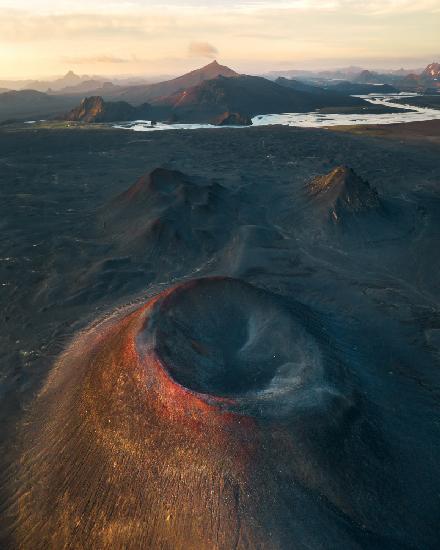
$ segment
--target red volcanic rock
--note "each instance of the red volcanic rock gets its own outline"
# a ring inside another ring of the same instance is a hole
[[[104,105],[105,103],[102,97],[96,96],[98,97],[93,97],[85,98],[82,100],[80,105],[69,113],[64,116],[65,120],[79,121],[90,122],[95,122],[100,120],[104,113]]]
[[[436,80],[440,78],[440,63],[432,63],[427,66],[422,74],[422,76],[429,78],[429,79]]]
[[[79,106],[63,116],[59,117],[62,120],[92,123],[95,122],[104,122],[127,121],[139,119],[148,119],[151,113],[150,107],[147,103],[139,107],[135,107],[125,102],[105,102],[101,96],[85,97],[81,102]]]
[[[248,126],[252,125],[252,120],[250,116],[244,115],[240,113],[232,113],[228,111],[218,117],[214,120],[214,124],[219,126],[234,125],[244,126]]]
[[[437,90],[440,86],[440,63],[430,63],[421,74],[408,74],[401,82],[401,88],[426,93],[430,90]]]
[[[21,497],[13,532],[15,546],[23,548],[247,548],[288,548],[294,540],[307,541],[315,548],[322,535],[308,518],[319,518],[331,541],[350,546],[351,541],[339,512],[356,518],[356,502],[344,502],[337,490],[337,479],[327,486],[323,481],[328,448],[322,428],[331,425],[332,438],[346,437],[350,429],[345,413],[353,405],[326,379],[324,363],[316,341],[303,327],[300,318],[276,296],[238,280],[217,278],[188,281],[148,299],[146,303],[108,318],[77,338],[60,360],[32,408],[23,428],[24,449],[17,481]],[[320,440],[326,454],[322,458],[312,451]],[[339,461],[337,450],[348,443],[333,448],[334,460]],[[339,513],[325,515],[328,504]]]

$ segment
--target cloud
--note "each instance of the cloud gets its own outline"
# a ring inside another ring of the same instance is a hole
[[[200,57],[215,58],[218,53],[217,48],[211,44],[207,42],[191,42],[189,45],[188,52],[190,57]]]
[[[175,18],[158,14],[151,17],[144,16],[140,14],[134,15],[89,14],[85,13],[45,15],[35,14],[31,12],[5,11],[0,8],[0,42],[21,42],[52,41],[56,39],[109,38],[122,37],[126,38],[141,37],[148,37],[176,29]]]
[[[420,13],[436,13],[440,11],[439,0],[339,0],[335,2],[335,9],[349,9],[355,12],[364,13],[369,13],[375,15],[385,15],[411,13],[419,12]]]
[[[260,72],[276,64],[285,63],[298,65],[316,59],[348,59],[407,56],[425,57],[432,61],[434,52],[438,50],[438,31],[440,0],[209,0],[77,0],[0,0],[0,72],[9,76],[24,74],[57,74],[65,71],[65,64],[87,68],[87,72],[113,70],[124,73],[155,74],[177,74],[193,68],[203,59],[216,57],[219,49],[224,63],[235,67],[241,72]]]
[[[81,57],[63,57],[62,61],[73,65],[88,64],[118,64],[131,63],[134,59],[115,57],[117,56],[105,55],[97,55],[99,56]]]

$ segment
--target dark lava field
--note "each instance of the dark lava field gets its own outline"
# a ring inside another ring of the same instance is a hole
[[[396,131],[390,138],[275,126],[259,128],[148,132],[107,129],[37,129],[17,127],[0,129],[0,345],[2,464],[0,505],[2,517],[1,548],[320,549],[434,549],[440,547],[440,151],[438,143],[422,139],[403,140]]]

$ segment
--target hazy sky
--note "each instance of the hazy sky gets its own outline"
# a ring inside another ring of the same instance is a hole
[[[119,0],[111,2],[103,0],[0,0],[0,79],[17,77],[53,75],[72,69],[81,74],[164,74],[179,73],[203,64],[214,58],[241,71],[256,72],[273,69],[333,67],[353,63],[370,67],[419,66],[440,58],[440,0],[246,0],[178,1]]]

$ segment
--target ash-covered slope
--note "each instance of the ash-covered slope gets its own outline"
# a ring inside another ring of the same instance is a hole
[[[440,231],[437,150],[391,141],[294,128],[269,127],[233,131],[161,132],[148,136],[121,131],[9,131],[0,136],[3,186],[0,337],[7,361],[2,360],[2,390],[9,403],[18,401],[20,439],[2,461],[0,504],[6,520],[0,526],[1,548],[179,548],[356,549],[395,550],[438,547],[440,438],[438,433],[440,332],[437,242]],[[156,169],[123,192],[133,180],[159,163],[183,170]],[[171,229],[159,236],[148,225],[156,219]],[[72,335],[74,339],[51,370],[52,358]],[[401,231],[392,239],[381,229],[394,226]],[[414,233],[410,234],[412,213],[417,213]],[[379,226],[378,239],[365,238]]]
[[[228,222],[233,214],[234,208],[229,199],[229,192],[218,183],[188,176],[179,171],[159,168],[142,177],[133,185],[112,200],[103,210],[101,220],[104,233],[110,237],[119,250],[177,268],[184,258],[187,262],[214,252],[227,237]]]
[[[115,102],[105,102],[102,97],[98,96],[93,97],[87,97],[82,100],[79,106],[67,113],[58,117],[59,119],[69,121],[88,122],[86,123],[101,122],[128,121],[147,118],[151,116],[151,109],[150,105],[146,103],[138,107],[135,107],[123,101]]]
[[[362,531],[358,526],[367,498],[362,493],[372,485],[368,480],[382,465],[370,452],[359,400],[347,381],[347,369],[335,354],[312,315],[298,307],[289,307],[279,296],[239,280],[217,277],[191,280],[173,286],[105,322],[78,338],[58,365],[28,417],[25,430],[28,447],[17,479],[22,491],[15,529],[15,542],[35,548],[42,539],[55,549],[74,543],[80,547],[228,549],[233,548],[289,548],[293,540],[297,549],[322,548],[322,530],[329,547],[370,547],[373,542],[387,544],[386,525],[381,534],[372,533],[369,521]],[[349,478],[351,494],[344,499],[337,488]],[[369,461],[346,460],[350,456],[368,455]],[[386,520],[387,514],[380,510],[378,518]],[[52,501],[62,502],[64,506],[52,506]],[[378,434],[369,426],[371,438]],[[92,521],[77,521],[84,516]]]

